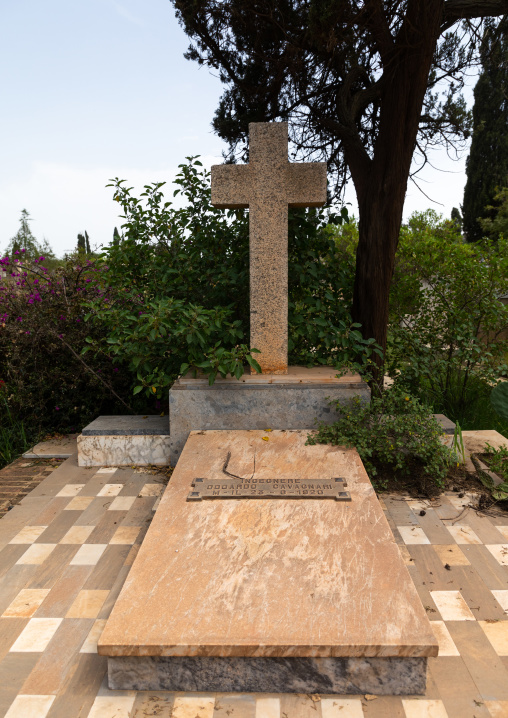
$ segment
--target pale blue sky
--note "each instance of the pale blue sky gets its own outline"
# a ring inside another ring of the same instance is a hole
[[[200,154],[207,166],[221,161],[222,141],[213,134],[210,125],[221,91],[221,83],[206,70],[182,58],[188,39],[176,21],[170,0],[0,0],[0,83],[2,103],[0,127],[0,251],[18,229],[20,212],[25,207],[33,217],[32,230],[39,239],[45,237],[58,255],[75,248],[77,232],[88,231],[93,246],[109,242],[115,224],[119,226],[118,205],[112,201],[112,190],[104,188],[109,178],[119,175],[137,188],[152,181],[170,181],[185,156]],[[433,205],[410,185],[404,214],[431,206],[449,216],[452,206],[461,204],[465,180],[464,161],[452,164],[441,151],[433,155],[433,164],[454,172],[448,175],[429,169],[421,185],[428,194],[445,205]],[[346,198],[354,204],[352,187]]]

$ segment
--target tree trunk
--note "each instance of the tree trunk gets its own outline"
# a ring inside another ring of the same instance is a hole
[[[407,185],[429,73],[439,33],[440,20],[443,10],[443,0],[409,0],[406,16],[393,49],[385,59],[384,80],[379,120],[379,129],[372,159],[362,166],[355,162],[354,149],[345,148],[347,162],[351,170],[359,205],[359,235],[352,313],[353,321],[360,323],[364,338],[373,337],[385,353],[388,323],[389,295]],[[376,368],[373,385],[382,386],[383,359],[376,357]]]

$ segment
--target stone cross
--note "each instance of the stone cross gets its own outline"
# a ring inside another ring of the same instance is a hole
[[[261,353],[255,356],[265,374],[288,374],[288,207],[322,206],[326,200],[326,162],[290,164],[288,160],[288,123],[250,123],[249,128],[249,165],[216,165],[211,168],[212,204],[220,208],[249,208],[250,266],[250,346],[259,349]]]

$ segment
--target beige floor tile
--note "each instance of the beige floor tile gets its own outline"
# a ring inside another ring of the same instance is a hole
[[[61,544],[84,544],[90,535],[94,530],[96,526],[87,526],[75,525],[70,528],[62,538],[60,541]]]
[[[160,503],[161,498],[159,496],[155,502],[152,508],[152,511],[156,511]]]
[[[50,589],[22,589],[7,608],[2,615],[2,617],[17,617],[30,618],[38,609],[50,591]]]
[[[130,718],[135,698],[135,694],[131,696],[97,696],[88,715],[88,718]]]
[[[119,526],[116,530],[110,541],[110,544],[125,544],[130,545],[134,544],[137,537],[142,527],[136,526]]]
[[[18,534],[11,539],[10,544],[30,544],[34,542],[47,528],[47,526],[25,526]]]
[[[11,705],[4,718],[45,718],[50,710],[52,704],[55,699],[55,695],[18,695]]]
[[[117,496],[112,502],[108,509],[109,510],[124,511],[128,511],[132,506],[136,498],[137,497],[121,496]]]
[[[97,653],[97,644],[100,637],[104,629],[107,619],[97,619],[94,624],[83,644],[80,650],[80,653]]]
[[[460,654],[448,630],[444,621],[431,621],[431,626],[439,646],[439,656],[459,656]]]
[[[482,542],[473,530],[467,525],[455,524],[454,526],[446,525],[446,527],[452,536],[455,540],[457,544],[482,544]]]
[[[397,526],[397,528],[402,537],[405,544],[430,544],[430,541],[421,527],[413,526]]]
[[[485,704],[492,718],[508,718],[508,701],[504,701],[486,700]]]
[[[46,560],[56,547],[58,544],[45,544],[41,543],[39,544],[31,544],[30,546],[18,560],[17,564],[32,564],[40,565]]]
[[[76,496],[66,505],[64,510],[73,510],[77,511],[77,510],[81,511],[85,510],[89,506],[93,499],[92,497],[80,496]]]
[[[124,485],[122,484],[105,484],[102,488],[98,493],[97,496],[102,496],[102,497],[106,496],[113,497],[118,495],[122,489]]]
[[[494,596],[497,601],[506,612],[508,612],[508,590],[491,590]]]
[[[79,549],[70,562],[70,565],[96,565],[107,547],[107,544],[84,544]]]
[[[55,495],[58,497],[76,497],[86,484],[67,484]]]
[[[508,544],[490,544],[485,546],[500,564],[504,566],[508,566]]]
[[[448,718],[448,715],[441,700],[409,699],[402,699],[403,706],[406,714],[406,718]]]
[[[61,618],[32,618],[25,627],[14,643],[10,648],[10,652],[43,652],[59,627],[63,619]]]
[[[139,495],[144,497],[149,496],[161,496],[164,489],[164,485],[155,483],[147,483],[140,489]]]
[[[501,526],[496,526],[497,530],[508,540],[508,525],[503,525]]]
[[[173,708],[172,718],[213,718],[214,710],[215,698],[213,694],[205,693],[185,693],[185,694],[176,695]]]
[[[447,564],[451,566],[460,565],[470,565],[469,561],[457,544],[452,544],[450,545],[433,545],[433,547],[443,564],[443,566]]]
[[[320,703],[322,714],[322,718],[363,718],[364,714],[363,711],[361,699],[341,698],[337,696],[332,698],[322,698]]]
[[[280,718],[280,699],[277,697],[260,695],[256,697],[256,707],[255,718]],[[192,716],[185,716],[185,718],[192,718]]]
[[[475,620],[474,616],[470,610],[460,592],[461,591],[431,591],[430,594],[440,613],[444,621]]]
[[[109,593],[109,590],[81,590],[78,594],[66,615],[66,618],[97,618],[98,615]]]
[[[102,467],[95,473],[98,474],[111,474],[116,472],[117,471],[117,467]]]
[[[496,622],[478,621],[479,624],[482,628],[496,652],[500,656],[508,656],[508,621],[501,620]]]
[[[414,561],[409,552],[406,546],[407,545],[398,545],[398,547],[404,561],[405,565],[414,565]]]
[[[457,494],[453,493],[454,494],[447,494],[446,497],[449,502],[456,510],[461,511],[471,503],[477,501],[477,495],[472,493],[466,493],[464,497],[460,498]]]

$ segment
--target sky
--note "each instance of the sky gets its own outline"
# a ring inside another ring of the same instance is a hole
[[[21,210],[26,208],[32,217],[31,230],[38,240],[46,239],[59,257],[75,248],[78,233],[87,231],[93,248],[109,243],[115,226],[120,227],[119,208],[107,183],[111,177],[125,178],[136,190],[153,181],[168,181],[167,199],[172,199],[171,182],[186,156],[200,155],[205,167],[220,162],[225,145],[213,132],[210,124],[222,90],[221,82],[206,69],[183,58],[189,40],[176,20],[170,0],[11,0],[0,0],[0,84],[2,109],[0,123],[0,253],[18,229]],[[409,183],[404,216],[432,207],[449,218],[452,207],[461,205],[465,180],[465,153],[457,163],[448,159],[444,150],[435,150],[430,158],[436,170],[429,167],[417,180],[429,199]],[[357,206],[352,185],[345,196],[353,215]]]

